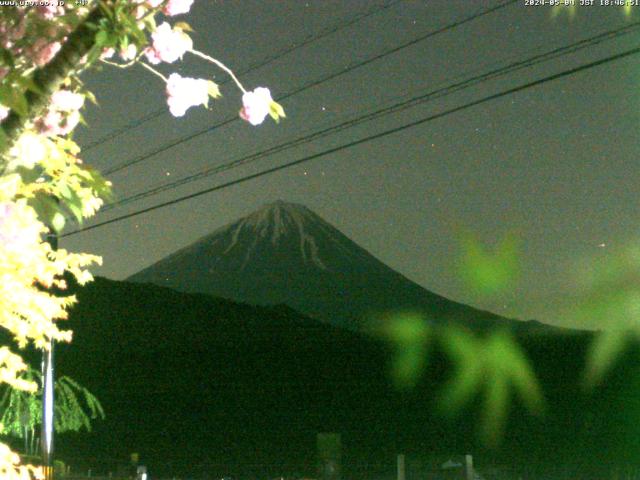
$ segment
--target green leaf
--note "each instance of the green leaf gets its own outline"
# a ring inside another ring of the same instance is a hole
[[[498,340],[503,344],[502,348],[502,356],[497,360],[509,366],[511,383],[525,405],[533,414],[541,414],[544,409],[544,399],[543,394],[532,367],[527,357],[515,340],[511,335],[505,332],[498,332]]]
[[[60,205],[52,197],[41,192],[37,192],[35,196],[29,199],[28,203],[36,212],[40,220],[47,225],[52,226],[53,219],[56,213],[59,213],[60,209]]]
[[[13,55],[10,50],[4,48],[0,48],[0,63],[8,67],[13,68],[15,64],[14,61]]]
[[[96,33],[95,38],[95,46],[101,48],[108,46],[109,36],[109,34],[104,30],[100,30]]]
[[[152,15],[145,17],[144,23],[147,28],[146,29],[151,32],[155,31],[157,27],[157,25],[155,19],[153,15]]]
[[[95,96],[92,92],[87,90],[86,92],[85,90],[85,96],[89,101],[95,105],[99,105]]]
[[[455,372],[453,376],[446,384],[440,395],[439,405],[441,412],[450,415],[454,415],[477,394],[480,388],[482,376],[482,362],[478,357],[479,347],[476,340],[471,333],[456,327],[446,327],[441,333],[441,337],[444,348],[451,358],[455,366]]]
[[[486,251],[479,241],[469,234],[463,241],[463,255],[460,262],[460,276],[469,288],[478,292],[483,295],[491,296],[513,287],[519,273],[518,246],[517,239],[511,235],[504,238],[493,253]]]
[[[0,151],[4,151],[5,148],[7,144],[7,137],[5,132],[3,128],[0,127]]]
[[[174,24],[174,29],[179,29],[185,32],[194,32],[193,28],[187,23],[183,21],[181,21]]]
[[[617,357],[628,345],[628,333],[619,329],[612,329],[600,332],[591,344],[587,357],[587,364],[584,379],[585,386],[589,387],[593,387],[601,382],[607,372],[611,368]]]
[[[394,351],[391,358],[390,371],[391,378],[397,389],[407,389],[415,387],[427,364],[429,328],[425,320],[420,315],[406,314],[394,316],[384,321],[379,331],[391,344]]]
[[[98,5],[106,17],[106,18],[100,20],[100,25],[103,26],[109,23],[113,23],[114,17],[114,13],[111,5],[110,5],[105,2],[99,2]]]
[[[509,408],[509,402],[512,390],[519,395],[528,409],[535,414],[541,413],[543,401],[538,383],[526,358],[510,333],[503,331],[496,331],[487,341],[483,349],[485,353],[485,376],[486,380],[482,432],[485,442],[492,446],[497,444],[503,432]]]
[[[210,80],[208,82],[208,95],[215,99],[215,98],[219,98],[221,95],[219,87],[216,83]]]
[[[397,350],[392,360],[391,367],[391,374],[395,387],[399,389],[410,389],[416,386],[421,375],[426,367],[427,359],[427,350],[426,345],[413,345],[401,350]]]
[[[486,444],[492,447],[497,446],[503,432],[509,407],[509,391],[506,377],[496,377],[492,381],[488,382],[485,388],[484,402],[481,425],[481,434]]]
[[[63,214],[59,212],[56,212],[51,220],[51,225],[56,232],[60,232],[64,229],[65,223],[65,218]]]
[[[495,446],[501,438],[507,415],[512,390],[521,397],[526,407],[534,414],[541,413],[544,402],[537,380],[525,356],[511,335],[504,331],[498,331],[485,338],[476,339],[472,333],[456,327],[446,327],[442,334],[443,345],[455,365],[455,375],[448,381],[440,398],[440,409],[450,415],[456,413],[479,393],[483,392],[482,416],[480,433],[488,445]]]
[[[282,106],[278,103],[274,101],[272,101],[269,106],[269,114],[273,120],[277,121],[278,123],[280,118],[286,118],[286,115]]]
[[[39,178],[41,177],[42,173],[42,169],[38,167],[32,168],[33,169],[28,169],[22,166],[18,166],[15,170],[20,176],[23,182],[27,184],[35,182]]]
[[[120,50],[126,50],[129,44],[129,39],[127,35],[123,35],[119,40],[119,46]]]
[[[20,83],[25,90],[28,90],[38,94],[44,95],[45,93],[40,86],[36,83],[32,77],[21,77],[20,79]]]
[[[0,88],[0,103],[14,111],[21,116],[27,116],[29,109],[29,105],[23,92],[19,89],[6,85],[2,85]]]
[[[69,189],[66,193],[63,194],[64,198],[63,204],[70,213],[74,216],[78,223],[82,223],[83,219],[83,208],[82,201],[75,191]]]
[[[87,186],[93,190],[98,197],[102,198],[105,202],[110,201],[113,197],[111,183],[102,176],[98,171],[91,167],[84,164],[81,167],[84,173],[84,176]]]

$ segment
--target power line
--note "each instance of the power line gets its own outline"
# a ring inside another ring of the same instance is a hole
[[[375,111],[288,141],[259,152],[248,155],[236,160],[205,169],[177,180],[159,185],[104,206],[101,212],[150,196],[205,178],[211,175],[257,161],[271,155],[324,137],[354,126],[439,98],[449,95],[478,84],[546,61],[573,53],[585,48],[628,34],[640,27],[640,22],[635,22],[626,26],[599,34],[565,46],[556,48],[510,64],[445,87],[436,89]]]
[[[591,62],[536,80],[489,95],[482,98],[415,121],[335,147],[289,162],[212,187],[168,201],[86,227],[86,228],[61,235],[61,237],[67,237],[130,218],[191,199],[236,185],[286,169],[346,149],[400,132],[475,106],[555,80],[562,78],[608,63],[640,53],[640,46]]]
[[[310,82],[287,93],[277,98],[280,102],[290,97],[348,73],[390,55],[402,50],[434,36],[456,28],[462,25],[497,11],[520,0],[508,0],[496,6],[488,8],[425,34],[401,45],[390,49],[359,62],[357,62],[325,76]],[[191,140],[237,120],[239,115],[233,115],[219,122],[175,141],[173,141],[147,153],[133,159],[121,163],[112,168],[105,170],[104,175],[110,175],[144,161],[176,146]]]
[[[392,0],[387,3],[374,7],[364,12],[355,15],[351,18],[339,23],[333,27],[325,29],[320,32],[316,35],[309,35],[301,42],[290,47],[283,49],[272,55],[240,71],[237,75],[241,76],[265,66],[287,55],[292,52],[353,25],[367,18],[392,7],[404,0]],[[168,108],[164,107],[125,125],[89,144],[82,148],[85,152],[111,140],[156,118],[166,113]],[[223,85],[230,82],[230,79],[226,79],[219,85]]]

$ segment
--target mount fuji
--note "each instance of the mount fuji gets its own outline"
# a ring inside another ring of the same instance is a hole
[[[419,313],[435,323],[459,322],[472,328],[482,328],[499,325],[521,326],[526,323],[511,320],[455,302],[425,289],[383,263],[305,206],[299,204],[277,201],[217,230],[128,278],[132,282],[154,284],[189,293],[203,293],[251,304],[264,305],[285,304],[305,314],[338,326],[359,330],[365,328],[369,320],[400,312]]]

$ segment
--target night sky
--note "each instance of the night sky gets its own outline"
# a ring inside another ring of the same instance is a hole
[[[640,56],[636,55],[508,96],[236,186],[64,239],[61,247],[103,255],[105,265],[94,273],[121,280],[215,229],[277,199],[303,203],[390,266],[426,288],[444,296],[510,316],[562,323],[548,308],[548,299],[558,298],[576,282],[575,262],[586,259],[602,261],[638,237],[640,168],[638,159],[640,103]],[[563,12],[554,17],[549,7],[527,7],[524,0],[480,19],[435,36],[282,101],[288,118],[278,126],[269,120],[257,128],[237,120],[109,176],[120,198],[250,154],[478,73],[640,20],[640,6],[627,18],[620,7],[578,7],[575,17]],[[182,18],[192,24],[195,48],[214,56],[239,72],[381,5],[394,4],[240,77],[246,88],[269,86],[275,99],[305,84],[390,49],[499,2],[459,0],[417,1],[196,1],[191,14]],[[361,138],[541,77],[640,45],[637,30],[630,34],[415,107],[142,200],[98,215],[94,221],[102,221]],[[85,115],[90,128],[78,129],[77,141],[86,146],[164,106],[163,82],[139,67],[124,71],[107,67],[85,77],[89,87],[96,94],[100,107],[91,106]],[[229,82],[222,87],[224,98],[177,119],[166,113],[84,152],[85,162],[105,170],[234,115],[240,107],[240,92]],[[491,246],[507,232],[521,236],[524,267],[518,286],[496,299],[480,299],[464,288],[455,269],[462,231],[473,231],[481,241]],[[182,64],[160,66],[163,72],[226,81],[225,73],[189,55]]]

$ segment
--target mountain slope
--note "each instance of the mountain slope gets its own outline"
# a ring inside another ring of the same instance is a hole
[[[588,396],[580,395],[579,377],[589,334],[521,337],[544,388],[549,407],[544,418],[531,417],[515,399],[502,450],[483,451],[474,434],[480,415],[473,407],[459,421],[449,422],[434,414],[434,401],[452,372],[437,351],[430,351],[425,376],[414,391],[402,392],[392,388],[388,377],[389,351],[386,345],[367,336],[309,319],[286,307],[256,307],[202,295],[187,294],[160,287],[99,279],[77,291],[79,300],[66,326],[74,331],[74,343],[56,348],[56,375],[70,375],[95,393],[103,403],[108,419],[96,423],[93,434],[65,434],[56,439],[57,457],[100,474],[115,470],[114,463],[125,462],[131,452],[139,452],[154,478],[176,476],[218,478],[230,474],[242,479],[315,474],[315,434],[324,430],[343,433],[345,478],[360,478],[360,465],[392,462],[399,450],[418,457],[473,452],[479,464],[493,461],[521,468],[539,463],[546,467],[574,462],[591,471],[600,464],[607,468],[624,458],[639,459],[635,428],[638,411],[635,407],[640,378],[636,369],[624,369],[609,377],[604,388]],[[597,475],[569,478],[611,478]],[[365,474],[382,479],[373,469]],[[626,366],[639,365],[636,357]]]
[[[211,294],[247,303],[265,305],[286,304],[299,311],[334,324],[351,328],[362,328],[371,317],[398,311],[415,311],[423,313],[435,322],[458,321],[477,327],[511,323],[504,318],[457,303],[431,292],[418,285],[387,266],[310,210],[301,205],[278,201],[210,234],[130,277],[128,281],[160,285],[186,292]]]

